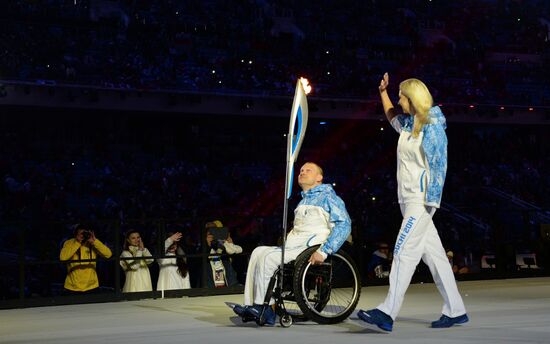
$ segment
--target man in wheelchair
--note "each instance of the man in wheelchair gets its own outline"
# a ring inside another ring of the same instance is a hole
[[[295,215],[293,229],[288,233],[285,245],[285,264],[296,259],[301,252],[312,246],[320,245],[319,249],[312,253],[309,259],[310,264],[320,264],[324,262],[327,256],[337,252],[351,233],[351,221],[342,199],[338,197],[330,184],[323,184],[323,169],[314,162],[307,162],[301,167],[298,182],[302,190],[302,199],[295,210]],[[271,298],[269,305],[263,306],[270,280],[281,263],[281,247],[265,246],[259,246],[252,252],[247,271],[244,294],[244,305],[235,305],[233,311],[245,320],[258,320],[263,311],[266,325],[274,325],[276,320],[276,314],[272,307],[275,301]]]

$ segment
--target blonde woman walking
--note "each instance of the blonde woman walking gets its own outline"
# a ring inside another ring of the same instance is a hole
[[[429,268],[438,289],[444,300],[441,318],[431,323],[432,328],[442,328],[464,323],[469,320],[450,265],[432,218],[436,210],[440,205],[447,166],[447,138],[445,133],[446,125],[445,117],[438,106],[433,106],[433,99],[426,85],[418,79],[408,79],[399,84],[399,102],[404,114],[397,113],[387,93],[389,77],[386,73],[380,83],[379,90],[385,114],[394,129],[400,134],[397,149],[397,168],[398,198],[403,218],[402,224],[394,248],[394,256],[389,279],[390,287],[384,302],[374,309],[366,311],[360,310],[357,315],[363,321],[373,324],[386,331],[392,331],[394,321],[399,313],[405,294],[417,265],[421,258]]]

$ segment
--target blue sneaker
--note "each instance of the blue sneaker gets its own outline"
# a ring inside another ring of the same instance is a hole
[[[234,313],[241,317],[242,317],[245,311],[248,307],[249,306],[241,305],[236,304],[233,308]]]
[[[276,314],[272,307],[270,306],[265,307],[265,311],[263,305],[254,305],[252,306],[246,307],[243,317],[253,317],[260,326],[264,325],[274,326],[276,321]],[[260,317],[263,310],[264,314],[263,317],[266,322],[262,324],[260,321]]]
[[[247,314],[247,309],[251,307],[252,306],[240,305],[236,304],[238,305],[234,305],[232,309],[233,309],[234,313],[238,315],[240,317],[244,323],[252,321],[255,321],[256,319],[255,317]]]
[[[456,324],[461,324],[465,323],[469,321],[467,314],[463,314],[463,315],[451,318],[451,317],[444,315],[441,316],[439,320],[431,322],[431,326],[433,328],[447,328],[452,326]]]
[[[373,324],[386,331],[391,332],[393,327],[393,320],[390,316],[383,312],[375,308],[371,310],[365,311],[360,309],[357,314],[360,319],[370,324]]]

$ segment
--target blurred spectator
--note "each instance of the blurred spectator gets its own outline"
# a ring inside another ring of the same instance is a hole
[[[184,250],[179,245],[183,235],[179,232],[174,233],[168,233],[169,237],[164,241],[164,254],[167,256],[174,256],[174,258],[161,258],[157,259],[160,269],[157,287],[158,291],[164,290],[185,289],[191,288],[187,261]]]
[[[132,229],[126,232],[125,237],[124,249],[121,254],[121,258],[138,258],[136,259],[130,259],[120,260],[120,264],[125,272],[126,278],[122,292],[135,292],[152,291],[152,287],[151,278],[148,265],[154,261],[152,258],[148,259],[140,259],[143,257],[150,257],[152,256],[148,249],[144,247],[144,244],[138,231]]]
[[[367,273],[370,278],[376,277],[377,278],[387,278],[389,275],[391,264],[391,257],[389,245],[384,242],[378,243],[378,248],[373,252],[367,266]]]
[[[452,268],[453,273],[456,274],[466,274],[470,272],[469,268],[466,264],[464,257],[461,255],[455,255],[454,251],[449,250],[448,249],[446,253]]]
[[[210,262],[210,273],[207,273],[207,287],[228,287],[238,285],[237,275],[232,265],[232,259],[227,255],[242,253],[242,248],[234,243],[227,228],[218,220],[206,224],[206,241],[207,245],[210,249],[209,264]]]
[[[96,260],[98,255],[108,259],[112,254],[111,250],[95,237],[94,231],[88,226],[77,224],[74,228],[74,238],[65,241],[60,253],[60,261],[72,261],[67,263],[68,272],[64,285],[65,290],[69,293],[93,292],[99,287],[99,283],[96,268],[96,261],[91,261],[79,262],[79,260]]]

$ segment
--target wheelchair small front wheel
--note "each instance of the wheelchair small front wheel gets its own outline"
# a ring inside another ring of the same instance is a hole
[[[282,327],[287,328],[289,327],[293,324],[293,320],[291,315],[287,314],[280,316],[280,323]]]

